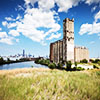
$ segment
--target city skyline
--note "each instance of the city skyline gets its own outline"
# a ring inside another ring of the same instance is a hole
[[[58,40],[62,38],[63,36],[63,20],[66,18],[74,18],[75,24],[74,22],[75,45],[78,46],[84,46],[88,48],[90,53],[90,58],[93,57],[100,57],[100,44],[99,46],[100,40],[100,0],[47,0],[49,1],[41,0],[2,0],[0,4],[0,31],[0,54],[1,56],[18,54],[20,51],[21,53],[24,48],[27,53],[34,54],[34,56],[44,56],[48,55],[49,57],[49,47],[50,43]]]

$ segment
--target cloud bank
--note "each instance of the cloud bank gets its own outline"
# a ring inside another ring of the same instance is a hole
[[[18,38],[19,36],[23,35],[28,38],[32,40],[33,41],[41,43],[43,45],[45,45],[47,40],[48,41],[51,40],[55,38],[57,39],[61,37],[61,33],[59,33],[59,32],[61,28],[60,24],[58,23],[60,19],[58,13],[61,12],[65,12],[67,13],[70,8],[77,6],[80,2],[84,2],[89,5],[90,5],[94,3],[99,3],[100,0],[46,0],[24,0],[25,4],[24,3],[23,7],[20,5],[18,5],[18,9],[16,10],[20,10],[24,11],[24,16],[22,17],[19,13],[18,15],[15,19],[11,17],[5,17],[5,21],[2,22],[3,27],[7,28],[10,31],[7,33],[2,31],[2,29],[0,29],[1,33],[0,42],[9,44],[13,44],[13,41],[17,42],[19,41]],[[93,24],[87,24],[89,23],[84,24],[81,26],[79,34],[83,35],[84,34],[86,33],[91,34],[100,32],[97,27],[100,27],[100,23],[96,22],[100,19],[100,12],[98,12],[95,16],[95,22],[94,20]],[[58,6],[58,10],[57,11],[54,9],[55,7],[56,4]],[[38,6],[36,8],[35,6],[36,2]],[[94,11],[97,8],[93,8]],[[7,38],[6,36],[7,34]],[[7,41],[9,42],[6,42]]]
[[[100,11],[96,14],[95,14],[94,18],[94,22],[91,24],[86,23],[81,25],[79,33],[81,35],[86,34],[90,35],[95,34],[99,34],[100,32]]]

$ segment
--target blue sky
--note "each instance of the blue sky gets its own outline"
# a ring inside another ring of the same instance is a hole
[[[20,53],[22,53],[23,48],[27,54],[31,54],[37,56],[44,56],[49,55],[49,47],[50,43],[63,38],[63,20],[66,18],[70,18],[70,19],[74,18],[74,23],[75,45],[80,46],[84,46],[88,48],[90,53],[90,57],[96,57],[100,56],[100,0],[1,0],[0,5],[0,54],[1,56],[8,55],[12,55]]]

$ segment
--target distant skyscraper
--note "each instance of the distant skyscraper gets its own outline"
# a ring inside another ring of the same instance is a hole
[[[25,50],[23,50],[23,57],[25,57]]]

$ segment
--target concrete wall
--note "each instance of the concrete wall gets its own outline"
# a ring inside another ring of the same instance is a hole
[[[62,48],[63,44],[62,45],[63,41],[62,40],[58,40],[60,41],[57,41],[53,43],[50,44],[50,59],[52,62],[59,63],[61,60],[62,62],[63,54],[62,56],[63,50],[63,46]]]
[[[74,50],[74,58],[76,62],[80,62],[80,60],[87,59],[89,62],[89,50],[87,48],[83,47],[75,47]]]
[[[70,20],[71,19],[67,18],[63,21],[63,43],[64,41],[63,45],[64,45],[63,51],[64,51],[63,55],[64,61],[70,61],[74,62],[74,19]]]

